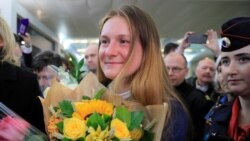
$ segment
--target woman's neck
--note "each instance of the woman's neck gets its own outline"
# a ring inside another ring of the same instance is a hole
[[[126,81],[121,81],[120,85],[119,86],[118,93],[123,93],[129,91],[130,91],[130,83],[124,82]]]
[[[128,83],[124,81],[120,81],[118,85],[118,89],[117,87],[115,91],[117,92],[115,93],[121,94],[119,93],[124,93],[128,91],[130,91],[130,83]],[[111,83],[109,86],[109,88],[114,90],[113,87],[114,87],[114,83]]]

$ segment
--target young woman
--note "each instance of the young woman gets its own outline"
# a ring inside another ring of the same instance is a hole
[[[135,100],[144,105],[163,104],[165,101],[169,106],[164,129],[161,140],[176,141],[181,141],[188,140],[188,133],[189,121],[188,116],[181,103],[181,102],[174,92],[169,82],[167,72],[161,55],[159,35],[154,22],[151,17],[139,8],[131,5],[129,6],[124,6],[117,10],[114,10],[108,13],[100,22],[100,33],[99,56],[98,77],[100,82],[109,87],[109,89],[116,94],[120,95],[124,99],[130,99]]]
[[[215,141],[219,140],[222,141],[227,141],[231,140],[238,141],[250,141],[250,27],[250,17],[238,17],[240,18],[235,18],[228,21],[222,25],[222,31],[221,35],[224,40],[221,50],[221,66],[222,76],[228,87],[228,91],[236,96],[233,101],[219,106],[215,110],[210,120],[210,126],[208,131],[205,136],[204,140]]]

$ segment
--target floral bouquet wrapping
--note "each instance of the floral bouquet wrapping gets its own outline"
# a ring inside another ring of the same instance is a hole
[[[12,111],[2,103],[0,101],[0,141],[47,141],[49,140],[45,134],[44,134],[36,128],[31,125],[26,121],[20,117]]]
[[[47,92],[45,99],[41,98],[45,117],[46,130],[51,140],[61,140],[68,141],[72,140],[85,141],[136,141],[142,140],[147,141],[160,141],[165,119],[167,105],[154,105],[145,107],[136,102],[123,100],[118,96],[109,93],[109,91],[102,85],[98,81],[94,74],[88,73],[76,88],[72,89],[54,80],[51,87]]]

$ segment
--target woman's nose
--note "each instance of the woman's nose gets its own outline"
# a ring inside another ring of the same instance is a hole
[[[108,45],[108,47],[106,49],[105,54],[108,56],[112,56],[116,55],[117,51],[117,48],[116,43],[112,42],[111,41]]]
[[[233,75],[231,74],[236,74],[237,72],[237,67],[238,67],[235,62],[236,61],[231,61],[228,67],[226,67],[228,68],[224,70],[227,72],[227,73]]]

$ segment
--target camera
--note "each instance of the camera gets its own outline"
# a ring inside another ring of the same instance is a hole
[[[18,33],[22,34],[20,35],[25,35],[28,29],[29,23],[29,19],[25,18],[23,19],[21,19],[19,25],[18,29]]]
[[[192,34],[188,36],[187,39],[188,43],[195,44],[206,44],[207,39],[207,35],[203,34]]]

